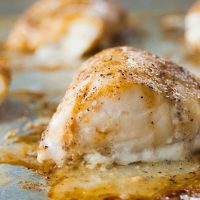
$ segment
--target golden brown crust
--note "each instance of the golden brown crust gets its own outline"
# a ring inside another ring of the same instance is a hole
[[[109,31],[117,28],[116,23],[117,23],[119,27],[120,22],[117,21],[121,19],[121,13],[116,6],[109,3],[106,4],[112,13],[118,13],[118,19],[112,19],[108,16],[103,16],[105,15],[101,13],[97,13],[94,9],[93,11],[91,7],[98,3],[98,1],[92,0],[39,0],[19,19],[14,28],[12,32],[11,32],[5,45],[6,49],[10,50],[27,51],[33,51],[42,46],[48,43],[52,43],[58,40],[64,34],[71,23],[78,18],[82,18],[87,17],[91,20],[95,18],[103,24],[103,28],[109,27]]]
[[[149,88],[168,99],[173,101],[177,101],[184,100],[184,98],[200,98],[200,80],[181,67],[172,62],[162,59],[152,54],[145,51],[139,50],[129,47],[118,47],[105,50],[97,54],[93,57],[88,60],[83,66],[79,75],[75,79],[71,87],[75,87],[81,82],[88,78],[99,77],[104,83],[103,79],[108,80],[110,76],[110,81],[113,85],[117,86],[122,84],[122,79],[124,85],[141,84]],[[94,88],[92,93],[95,93],[99,88]]]

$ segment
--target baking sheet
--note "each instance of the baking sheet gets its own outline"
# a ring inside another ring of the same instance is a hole
[[[30,126],[34,124],[47,124],[49,119],[65,91],[69,83],[76,71],[75,69],[62,69],[51,71],[28,69],[18,70],[13,71],[13,78],[9,96],[0,108],[0,152],[9,146],[7,144],[5,148],[5,137],[12,137],[12,134],[25,136],[31,134],[31,132],[35,128]],[[183,25],[184,15],[183,6],[189,5],[188,1],[182,1],[174,0],[170,10],[168,5],[168,11],[165,10],[165,14],[160,14],[163,8],[159,10],[158,8],[151,13],[142,13],[142,11],[136,14],[131,12],[130,18],[134,23],[135,29],[129,39],[128,44],[135,47],[145,49],[163,57],[168,58],[184,66],[198,75],[200,74],[200,65],[192,63],[187,59],[183,39]],[[25,167],[6,164],[0,164],[0,200],[25,200],[36,199],[40,200],[47,199],[48,187],[45,178]],[[17,17],[3,16],[0,20],[0,38],[3,40],[15,21]],[[173,17],[174,13],[176,18],[178,15],[179,24],[172,28],[170,24],[165,24],[167,17]],[[11,144],[10,149],[16,150]],[[152,4],[158,2],[152,0]],[[177,8],[177,12],[174,11],[175,7]],[[145,4],[141,0],[141,4]]]

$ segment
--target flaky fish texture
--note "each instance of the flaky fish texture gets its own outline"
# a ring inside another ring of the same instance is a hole
[[[3,100],[4,100],[7,95],[9,87],[9,84],[11,79],[11,75],[10,71],[8,67],[8,63],[4,58],[0,56],[0,102],[1,104]]]
[[[97,49],[102,48],[111,44],[114,36],[122,29],[125,14],[119,7],[114,4],[107,1],[97,0],[38,0],[18,21],[11,32],[5,45],[5,48],[9,51],[15,51],[19,52],[32,53],[32,61],[41,65],[53,66],[56,65],[63,65],[71,60],[79,59],[87,53]]]
[[[197,0],[192,6],[189,10],[185,18],[185,37],[186,43],[190,49],[191,51],[196,52],[194,51],[200,52],[200,17],[200,0]]]
[[[47,160],[55,162],[58,166],[62,166],[66,163],[76,161],[80,159],[86,162],[88,166],[95,166],[98,164],[106,164],[115,163],[124,165],[138,161],[155,161],[167,159],[172,160],[176,160],[183,159],[199,148],[200,118],[200,80],[181,67],[169,61],[167,61],[147,52],[129,47],[117,47],[102,51],[85,62],[67,90],[66,94],[57,109],[41,139],[38,155],[39,162],[44,162]]]

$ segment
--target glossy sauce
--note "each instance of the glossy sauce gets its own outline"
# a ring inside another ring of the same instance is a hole
[[[164,196],[177,196],[184,195],[197,196],[199,195],[200,181],[200,167],[198,159],[193,159],[186,161],[171,162],[167,161],[158,163],[137,163],[127,166],[116,166],[108,168],[88,169],[81,164],[71,166],[67,166],[62,169],[57,169],[54,167],[43,166],[38,163],[36,159],[36,152],[41,132],[39,131],[26,136],[18,137],[14,139],[12,137],[13,142],[9,141],[6,141],[4,147],[4,151],[0,151],[0,163],[7,163],[15,165],[21,165],[36,171],[45,177],[50,187],[48,195],[49,199],[55,200],[74,199],[91,199],[95,200],[106,199],[160,199]]]

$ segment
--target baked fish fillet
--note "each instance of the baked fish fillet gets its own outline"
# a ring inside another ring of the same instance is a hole
[[[69,162],[73,162],[80,159],[92,167],[97,165],[115,163],[125,165],[135,162],[140,161],[176,160],[183,159],[199,148],[200,118],[200,80],[181,67],[169,61],[167,61],[147,52],[128,47],[118,47],[105,50],[97,54],[84,63],[79,72],[70,85],[62,101],[57,109],[41,139],[38,155],[38,162],[53,161],[60,167]]]
[[[31,60],[27,61],[28,65],[35,63],[35,65],[40,65],[49,67],[54,66],[60,66],[65,65],[72,60],[79,59],[87,53],[94,50],[108,46],[112,43],[115,36],[123,28],[124,12],[117,6],[107,1],[95,0],[39,0],[21,16],[11,32],[6,42],[5,47],[8,52],[20,52],[32,55]]]
[[[185,37],[186,43],[191,50],[194,51],[200,51],[200,0],[197,0],[192,6],[188,12],[185,18]]]

